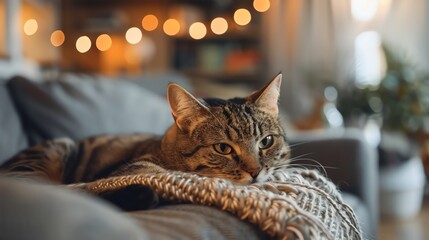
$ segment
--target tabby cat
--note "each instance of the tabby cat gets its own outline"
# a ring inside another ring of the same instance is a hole
[[[99,136],[86,139],[78,142],[67,139],[59,139],[48,141],[25,150],[20,153],[4,164],[1,168],[6,174],[23,177],[39,177],[62,183],[90,182],[105,177],[146,173],[155,173],[169,170],[189,172],[205,176],[216,177],[227,179],[238,184],[248,184],[254,182],[267,180],[273,177],[273,171],[286,166],[285,162],[289,156],[289,147],[286,142],[284,131],[279,123],[278,114],[278,101],[282,76],[280,74],[260,90],[245,98],[236,98],[228,100],[214,99],[197,99],[179,85],[173,83],[169,84],[167,92],[168,101],[175,122],[167,131],[164,136],[156,137],[138,134],[123,136]]]

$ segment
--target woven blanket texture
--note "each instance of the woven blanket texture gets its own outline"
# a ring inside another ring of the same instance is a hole
[[[362,239],[360,227],[353,210],[344,203],[335,185],[315,170],[297,169],[288,169],[290,170],[276,173],[276,181],[246,185],[236,185],[224,179],[204,177],[193,174],[180,172],[171,172],[148,175],[148,174],[114,177],[103,179],[88,183],[73,184],[68,186],[97,194],[105,191],[116,190],[130,185],[139,184],[149,187],[162,199],[179,203],[187,203],[203,205],[219,208],[255,225],[275,239]]]

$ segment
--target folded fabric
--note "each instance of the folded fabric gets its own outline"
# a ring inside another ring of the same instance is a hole
[[[68,187],[71,187],[98,194],[108,191],[120,189],[127,186],[139,184],[150,187],[162,199],[179,203],[188,203],[215,207],[235,215],[241,219],[249,222],[257,226],[271,237],[281,239],[362,239],[360,228],[353,210],[344,203],[334,185],[315,170],[297,169],[290,169],[277,176],[282,181],[259,183],[248,185],[235,185],[228,181],[223,179],[202,177],[194,174],[179,172],[171,172],[147,175],[135,175],[107,178],[88,183],[73,184]]]

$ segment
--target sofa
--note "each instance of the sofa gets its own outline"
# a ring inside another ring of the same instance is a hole
[[[52,80],[29,79],[18,76],[0,81],[0,164],[24,148],[48,139],[63,137],[69,137],[76,140],[99,134],[123,134],[140,132],[154,134],[162,134],[173,122],[169,108],[165,98],[165,90],[168,82],[177,82],[192,92],[192,86],[185,77],[172,73],[146,75],[135,78],[114,78],[74,73],[65,73]],[[241,220],[230,214],[211,207],[186,204],[171,204],[144,211],[124,212],[112,205],[94,196],[47,184],[26,182],[0,177],[0,239],[264,239],[268,236],[250,224]],[[377,161],[375,151],[367,145],[360,131],[355,129],[338,129],[308,133],[289,132],[289,141],[292,148],[292,157],[300,159],[304,166],[309,167],[307,158],[318,161],[327,175],[339,188],[345,201],[353,208],[360,222],[364,237],[368,239],[376,239],[378,218]]]

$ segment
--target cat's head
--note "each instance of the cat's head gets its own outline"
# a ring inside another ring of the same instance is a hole
[[[170,162],[168,168],[191,172],[205,176],[221,177],[237,183],[248,183],[267,180],[275,169],[284,165],[283,161],[289,157],[289,148],[286,142],[284,131],[280,125],[278,115],[278,101],[282,77],[280,73],[276,78],[269,82],[266,86],[245,98],[236,98],[227,100],[215,99],[197,99],[177,84],[169,84],[167,94],[168,100],[175,122],[164,138],[167,146],[165,151],[174,152],[175,156],[169,155],[175,162]]]

